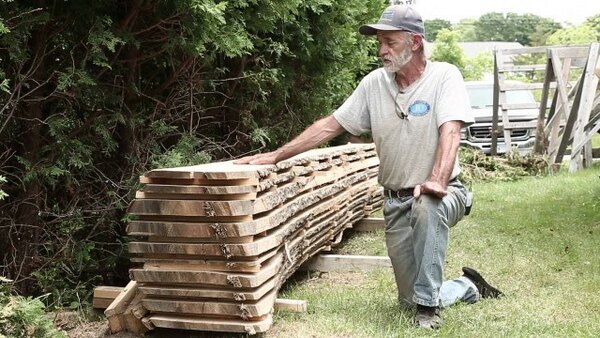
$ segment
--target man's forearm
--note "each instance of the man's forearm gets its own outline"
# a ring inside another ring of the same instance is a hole
[[[435,160],[429,180],[435,182],[439,183],[442,187],[446,188],[454,167],[455,162],[460,143],[460,129],[463,124],[459,121],[450,121],[443,124],[439,129],[440,133],[436,153]]]
[[[274,151],[277,161],[284,160],[298,154],[314,148],[332,139],[343,132],[343,128],[332,115],[330,115],[314,123],[291,141]]]

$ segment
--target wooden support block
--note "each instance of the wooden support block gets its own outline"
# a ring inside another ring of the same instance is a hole
[[[137,293],[138,287],[136,281],[130,281],[127,285],[104,312],[107,317],[111,317],[111,316],[123,313],[125,309],[133,299]]]
[[[92,307],[98,309],[107,309],[117,296],[121,293],[124,288],[123,287],[109,286],[99,286],[94,288],[93,297],[93,302]]]
[[[357,224],[351,228],[355,231],[360,232],[372,232],[385,229],[385,225],[384,218],[364,218]]]
[[[302,313],[307,312],[307,300],[298,300],[286,299],[276,298],[274,308],[277,311],[281,311],[298,313]]]
[[[391,267],[391,262],[389,257],[381,256],[368,256],[346,255],[318,255],[307,261],[300,269],[305,270],[313,270],[325,272],[337,272],[360,271],[365,271]]]

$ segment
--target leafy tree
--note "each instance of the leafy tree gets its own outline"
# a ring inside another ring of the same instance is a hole
[[[432,42],[436,40],[438,32],[442,29],[451,29],[452,25],[449,21],[441,19],[435,19],[431,20],[427,20],[424,22],[425,30],[425,36],[426,40]]]
[[[463,51],[458,44],[458,34],[455,32],[448,29],[443,29],[438,32],[438,38],[436,42],[430,58],[433,61],[445,61],[458,67],[461,72],[465,70],[466,58]]]
[[[491,52],[486,53],[481,53],[473,58],[467,58],[463,72],[463,77],[467,80],[480,80],[484,78],[487,74],[493,74],[493,56]]]
[[[597,35],[597,40],[600,41],[600,13],[593,16],[587,18],[584,23],[587,24],[593,28]]]
[[[543,18],[536,26],[534,31],[529,36],[529,44],[532,46],[543,46],[548,45],[547,38],[555,32],[562,28],[562,27],[559,23],[555,22],[550,19]]]
[[[465,19],[462,19],[451,28],[457,33],[459,37],[459,41],[477,41],[477,37],[475,25],[477,21],[476,19],[469,18]]]
[[[433,61],[443,61],[453,64],[459,68],[465,80],[480,80],[487,74],[491,73],[493,69],[493,59],[491,53],[482,53],[471,59],[465,56],[464,52],[458,42],[459,36],[457,32],[446,29],[441,29],[430,58]]]
[[[513,41],[518,42],[524,45],[531,45],[532,34],[539,44],[540,35],[556,30],[560,27],[558,23],[546,18],[531,14],[520,15],[515,13],[508,13],[506,14],[495,12],[483,14],[475,23],[475,27],[476,37],[478,41]]]
[[[375,40],[362,38],[356,31],[359,24],[376,20],[386,3],[354,0],[231,0],[148,0],[114,1],[21,0],[0,2],[0,175],[8,179],[1,187],[7,195],[0,205],[0,274],[15,280],[20,291],[27,294],[52,293],[51,301],[65,304],[89,296],[91,284],[116,283],[128,277],[124,234],[127,204],[133,198],[139,175],[156,166],[194,164],[209,160],[226,159],[254,150],[271,148],[293,136],[318,117],[329,113],[351,92],[357,80],[375,64]]]
[[[547,42],[551,45],[568,45],[587,44],[598,41],[597,33],[592,26],[586,23],[580,24],[580,25],[568,27],[557,31],[547,38]]]

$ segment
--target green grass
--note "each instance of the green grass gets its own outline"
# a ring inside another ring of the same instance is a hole
[[[498,286],[506,293],[506,297],[495,300],[485,300],[473,305],[458,304],[442,311],[445,323],[441,330],[434,332],[423,331],[412,327],[412,310],[401,307],[396,300],[396,291],[391,270],[385,269],[360,273],[300,273],[283,287],[280,297],[308,300],[308,314],[275,313],[275,326],[263,337],[408,337],[427,336],[450,337],[595,337],[600,330],[600,165],[596,167],[573,174],[562,173],[546,178],[528,178],[517,182],[477,184],[473,187],[476,195],[473,213],[452,229],[446,271],[447,278],[458,276],[463,265],[472,266],[480,270],[489,281]],[[383,231],[372,234],[355,235],[346,239],[339,253],[385,255]]]

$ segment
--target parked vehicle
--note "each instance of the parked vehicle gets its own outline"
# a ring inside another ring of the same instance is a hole
[[[475,123],[468,127],[461,130],[461,144],[477,148],[487,154],[491,152],[491,139],[493,108],[493,82],[485,81],[467,81],[466,85],[471,105]],[[535,129],[522,128],[511,130],[511,146],[517,149],[522,155],[532,151],[535,141]],[[507,111],[511,122],[524,122],[537,121],[538,115],[538,109],[515,109]],[[523,104],[530,103],[537,104],[531,90],[519,90],[515,91],[507,91],[507,103],[512,104]],[[501,154],[506,152],[507,148],[504,140],[503,133],[498,134],[497,154]],[[499,124],[502,120],[502,111],[499,111]],[[507,83],[520,83],[516,81],[507,81]]]

